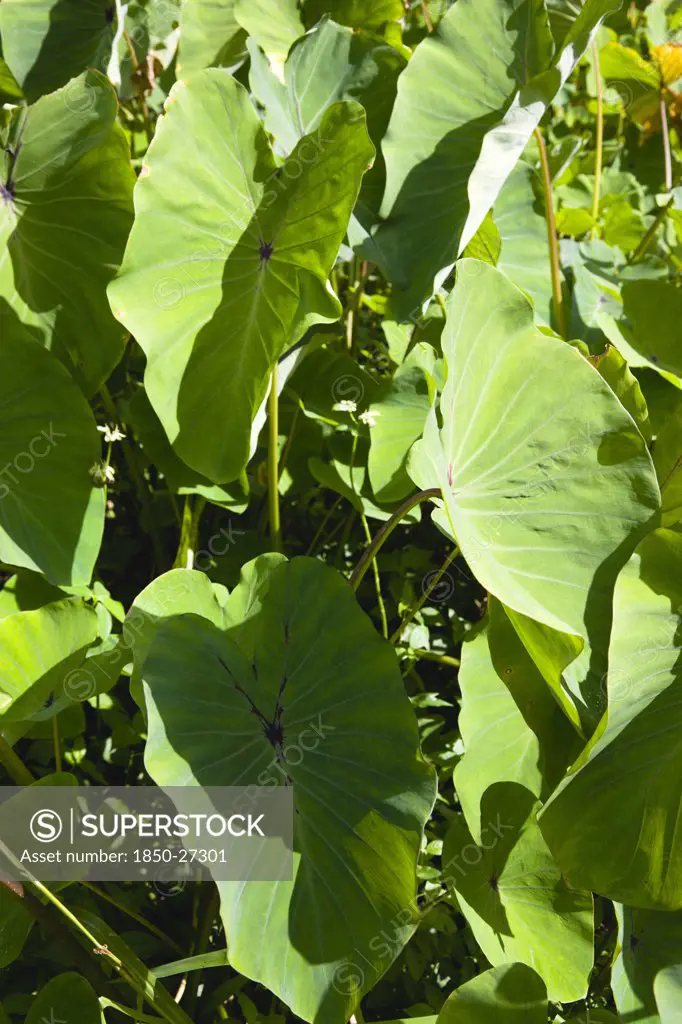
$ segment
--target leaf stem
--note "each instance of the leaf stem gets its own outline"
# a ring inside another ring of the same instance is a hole
[[[534,131],[539,150],[542,171],[545,199],[547,230],[550,253],[550,264],[552,285],[554,317],[557,330],[561,337],[566,339],[567,335],[566,315],[561,284],[559,249],[552,191],[552,182],[546,146],[540,128],[536,127]]]
[[[421,0],[421,6],[424,19],[429,33],[433,33],[434,29],[433,21],[430,10],[428,4],[428,0]]]
[[[418,660],[425,660],[454,667],[460,667],[460,660],[456,658],[446,655],[442,655],[432,651],[413,648],[406,648],[404,652],[406,656],[412,657]]]
[[[439,570],[434,574],[427,587],[423,589],[421,597],[410,608],[395,631],[390,638],[390,642],[394,644],[399,640],[405,628],[414,617],[421,609],[430,596],[433,591],[440,581],[450,565],[461,551],[456,544]]]
[[[21,786],[25,786],[30,785],[36,781],[34,777],[4,737],[0,733],[0,760],[7,772],[14,782]]]
[[[377,553],[394,530],[399,524],[401,519],[420,503],[441,496],[441,488],[432,488],[417,493],[406,500],[383,525],[373,540],[364,551],[350,579],[351,585],[356,592],[360,584]]]
[[[629,264],[637,262],[647,251],[660,226],[665,219],[669,211],[674,205],[674,196],[665,206],[660,207],[652,224],[643,238],[628,260]]]
[[[604,106],[603,85],[599,60],[599,49],[595,38],[592,44],[593,65],[596,79],[597,97],[597,114],[596,151],[594,193],[592,211],[594,223],[592,230],[592,237],[596,239],[598,232],[597,222],[599,217],[601,182],[603,167],[604,114]]]
[[[665,171],[665,192],[672,192],[673,183],[672,166],[672,155],[671,151],[669,129],[665,91],[666,90],[662,89],[660,99],[660,108]]]
[[[55,771],[60,774],[62,770],[62,758],[61,743],[58,719],[58,715],[54,715],[52,719],[52,725],[55,761]]]
[[[199,495],[195,496],[188,494],[185,499],[183,510],[180,541],[173,567],[191,569],[194,563],[194,559],[198,546],[198,541],[200,520],[206,504],[206,499]]]
[[[376,556],[372,560],[372,566],[378,605],[382,629],[382,634],[386,640],[388,637],[388,626],[386,612],[381,590],[381,583]],[[360,514],[367,542],[371,545],[372,540],[371,533],[364,509]]]
[[[277,366],[272,370],[271,384],[268,405],[269,432],[268,455],[268,491],[269,525],[271,541],[273,551],[282,552],[282,541],[280,519],[279,494],[278,409]]]

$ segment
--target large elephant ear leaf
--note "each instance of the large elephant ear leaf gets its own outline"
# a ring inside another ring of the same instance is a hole
[[[143,679],[149,723],[145,765],[157,784],[264,785],[287,779],[293,784],[296,809],[295,880],[273,883],[218,883],[232,967],[278,994],[300,1018],[342,1024],[409,939],[416,925],[416,862],[424,826],[435,798],[435,776],[420,756],[416,720],[405,693],[395,655],[358,606],[346,581],[335,571],[312,559],[298,558],[288,563],[258,560],[228,601],[229,625],[225,630],[198,616],[179,616],[161,627],[144,662]],[[253,602],[238,593],[243,586],[258,599],[259,611],[252,615]],[[240,607],[249,615],[247,628],[237,619]],[[384,933],[391,941],[376,941]]]
[[[88,72],[16,115],[13,135],[14,157],[9,160],[9,174],[0,185],[0,331],[6,331],[7,303],[35,337],[63,361],[88,395],[95,392],[121,359],[126,332],[111,314],[105,289],[121,261],[132,220],[133,173],[125,134],[116,122],[117,98],[108,80],[98,72]]]
[[[88,981],[77,973],[70,972],[59,975],[46,984],[40,991],[33,1002],[26,1018],[26,1024],[41,1024],[45,1021],[52,1022],[77,1020],[79,1024],[102,1024],[103,1017],[97,994]]]
[[[64,86],[73,78],[88,68],[105,67],[111,49],[115,26],[115,7],[110,0],[10,0],[4,0],[0,6],[0,33],[3,56],[29,103]]]
[[[682,751],[679,740],[682,723],[681,635],[682,631],[682,534],[671,530],[658,530],[644,538],[616,583],[607,686],[609,708],[607,726],[579,768],[565,779],[541,813],[540,824],[559,864],[572,884],[589,887],[596,892],[636,907],[682,910],[682,838],[678,827],[682,786]]]
[[[175,450],[186,463],[218,484],[239,477],[251,452],[251,425],[266,394],[273,367],[313,323],[337,320],[342,309],[327,282],[373,149],[366,132],[364,112],[358,103],[338,103],[327,111],[316,133],[302,140],[284,165],[277,169],[264,131],[246,90],[224,71],[211,68],[175,85],[169,100],[169,110],[157,128],[136,193],[136,218],[119,278],[109,288],[113,307],[147,354],[146,388],[151,402]],[[168,236],[173,235],[173,257],[169,259]]]
[[[432,411],[423,439],[412,450],[408,471],[421,488],[440,487],[446,504],[440,524],[457,539],[463,554],[479,581],[508,607],[555,630],[590,640],[594,657],[605,662],[610,624],[611,591],[618,571],[636,542],[636,532],[651,520],[659,506],[660,497],[651,459],[640,432],[598,372],[574,348],[544,335],[534,327],[532,308],[521,292],[496,268],[473,260],[463,260],[448,305],[448,315],[442,341],[448,376],[440,404],[442,429]],[[591,679],[596,692],[576,692],[573,697],[589,717],[596,713],[601,696],[596,660]]]
[[[213,65],[232,65],[245,55],[246,34],[234,16],[237,0],[184,0],[180,12],[180,35],[177,74],[187,75]]]
[[[544,1024],[547,1018],[547,993],[541,978],[530,968],[520,963],[512,963],[483,972],[463,985],[450,995],[437,1018],[437,1024]]]
[[[23,332],[23,328],[10,318],[4,318],[0,346],[0,461],[3,467],[0,477],[0,557],[5,563],[39,571],[57,586],[89,584],[101,542],[104,523],[104,489],[93,488],[90,470],[100,457],[101,447],[93,414],[75,382],[56,358]]]
[[[583,22],[569,45],[555,47],[543,0],[459,0],[442,19],[436,32],[418,46],[399,82],[397,99],[383,145],[387,171],[387,184],[380,212],[383,221],[365,250],[381,265],[396,288],[395,309],[403,316],[418,308],[448,273],[456,259],[476,233],[543,114],[587,44],[590,32],[604,15],[605,2],[588,0],[581,15]],[[611,0],[608,9],[615,9],[617,1]]]
[[[682,912],[671,913],[636,909],[616,904],[615,908],[619,925],[618,943],[619,952],[613,964],[611,985],[620,1020],[638,1022],[645,1024],[669,1024],[660,999],[663,983],[658,980],[669,971],[679,976],[679,965],[682,961]],[[671,1017],[670,1024],[677,1024],[679,1018]],[[682,1005],[677,998],[676,1009]]]

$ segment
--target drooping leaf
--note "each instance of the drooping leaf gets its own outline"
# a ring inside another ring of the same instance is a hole
[[[71,673],[82,663],[88,649],[98,637],[98,621],[96,611],[78,598],[71,598],[52,603],[33,611],[19,612],[0,620],[0,724],[28,719],[41,709],[52,693],[57,693],[68,680]]]
[[[593,962],[593,910],[591,893],[568,887],[552,857],[535,820],[536,795],[517,782],[495,782],[483,794],[480,807],[480,842],[476,842],[463,822],[456,820],[446,835],[442,858],[448,886],[456,891],[458,903],[487,959],[495,966],[520,961],[537,971],[545,982],[550,1000],[571,1002],[585,997]]]
[[[536,174],[535,170],[524,161],[520,161],[511,173],[501,190],[494,207],[495,221],[501,236],[501,250],[497,265],[515,284],[526,292],[532,301],[538,320],[545,324],[551,323],[552,305],[552,292],[551,277],[548,271],[550,258],[545,212],[539,207],[532,184]]]
[[[97,994],[88,981],[76,972],[68,972],[51,979],[40,991],[32,1004],[26,1019],[26,1024],[41,1024],[45,1021],[54,1022],[61,1020],[68,1021],[72,1019],[78,1020],[79,1024],[102,1024],[103,1017]]]
[[[600,0],[588,0],[558,49],[554,45],[544,4],[534,0],[460,0],[444,16],[434,34],[420,43],[399,83],[398,96],[383,146],[387,169],[387,184],[380,212],[383,220],[365,252],[382,266],[396,289],[395,305],[404,315],[419,306],[448,275],[455,260],[475,234],[529,140],[542,115],[589,41],[590,33],[606,13],[617,5]]]
[[[654,983],[654,992],[657,1006],[661,1020],[661,1024],[682,1024],[682,964],[678,963],[662,969],[656,976]]]
[[[682,348],[680,344],[680,324],[682,320],[682,291],[672,284],[664,281],[648,280],[627,281],[622,288],[623,313],[631,328],[631,343],[644,358],[664,370],[682,378]],[[655,310],[655,321],[651,315],[651,310]],[[644,365],[636,362],[632,365]]]
[[[612,986],[615,1002],[622,1021],[632,1020],[640,1024],[668,1024],[660,1015],[656,1003],[656,979],[661,971],[682,961],[682,913],[672,913],[638,910],[627,907],[617,906],[620,952],[614,963],[612,974]]]
[[[247,33],[267,55],[269,59],[280,72],[291,46],[305,31],[298,9],[297,0],[236,0],[234,8],[235,19]]]
[[[637,51],[614,41],[601,48],[599,54],[599,67],[609,94],[616,96],[625,109],[629,117],[641,123],[645,122],[659,109],[660,77],[654,64],[643,59]]]
[[[295,43],[284,66],[283,82],[279,81],[258,49],[249,41],[251,64],[250,81],[252,90],[266,109],[265,128],[274,135],[284,153],[290,153],[299,140],[316,130],[324,113],[332,104],[342,100],[356,100],[364,105],[367,115],[367,130],[377,150],[375,165],[362,182],[361,200],[378,209],[385,182],[385,171],[383,157],[378,147],[386,131],[396,94],[398,76],[406,64],[405,58],[393,48],[374,36],[325,20]]]
[[[666,418],[656,438],[653,455],[662,497],[662,525],[668,527],[682,520],[682,401],[678,401]]]
[[[104,490],[93,488],[90,470],[100,455],[100,444],[94,418],[78,387],[58,360],[31,338],[14,321],[11,311],[2,321],[0,391],[0,461],[3,467],[0,479],[0,559],[7,563],[43,572],[53,584],[89,584],[101,541],[104,522]]]
[[[180,37],[177,74],[188,75],[204,68],[216,65],[230,66],[238,62],[245,54],[245,33],[237,21],[235,15],[236,0],[186,0],[182,5],[180,17]]]
[[[314,560],[299,558],[261,573],[261,605],[245,634],[240,622],[225,630],[196,615],[171,619],[158,632],[142,669],[150,728],[145,765],[158,784],[265,784],[287,775],[294,785],[296,812],[295,882],[270,883],[220,883],[223,921],[229,940],[231,966],[268,987],[305,1020],[324,1019],[334,1024],[346,1021],[360,996],[389,965],[372,940],[385,928],[395,935],[389,961],[398,953],[414,929],[413,906],[416,860],[422,829],[434,799],[434,776],[419,756],[416,723],[404,690],[395,656],[357,606],[352,591],[338,573]],[[250,702],[272,726],[269,740]],[[192,703],[185,702],[188,685],[193,689]],[[226,756],[225,737],[235,738]]]
[[[450,995],[437,1018],[437,1024],[544,1024],[547,1016],[547,993],[544,985],[537,973],[522,963],[512,963],[486,971],[464,984]]]
[[[20,899],[4,885],[0,884],[0,969],[3,969],[16,960],[20,955],[27,939],[35,922],[34,918],[24,907]]]
[[[485,630],[463,644],[458,682],[463,695],[458,723],[466,752],[455,768],[454,778],[455,788],[471,833],[480,844],[481,806],[487,790],[497,783],[514,783],[522,786],[539,800],[545,799],[560,780],[576,749],[577,736],[516,633],[499,602],[491,598],[489,604],[489,622]]]
[[[371,408],[377,415],[376,421],[370,429],[370,447],[368,461],[368,472],[373,491],[379,503],[398,502],[412,492],[414,487],[406,469],[409,452],[415,441],[421,436],[433,396],[434,386],[433,378],[416,362],[412,353],[395,374],[387,391]],[[433,362],[436,355],[429,346],[422,346],[430,351]]]
[[[682,908],[682,839],[678,825],[681,813],[682,755],[679,742],[682,678],[680,674],[680,632],[682,600],[682,535],[670,530],[658,530],[643,539],[616,583],[607,686],[609,711],[606,729],[556,791],[540,815],[541,828],[569,882],[637,907],[673,910]]]
[[[72,372],[88,396],[95,392],[121,359],[126,333],[111,315],[105,289],[121,261],[132,218],[133,175],[126,138],[116,122],[117,100],[110,83],[99,72],[88,72],[28,108],[22,130],[20,113],[14,142],[16,154],[0,192],[0,330],[7,331],[7,303],[38,341],[50,349]]]
[[[647,442],[652,441],[653,433],[646,401],[643,395],[639,382],[630,369],[622,355],[613,345],[608,345],[604,353],[589,359],[607,382],[621,403],[630,414]],[[660,474],[657,468],[657,474],[660,482]]]
[[[116,17],[116,6],[108,0],[3,0],[0,10],[0,36],[4,58],[29,103],[66,85],[70,80],[90,67],[105,71],[113,39]]]
[[[340,316],[340,306],[326,280],[336,255],[372,151],[359,105],[343,103],[329,108],[315,136],[302,141],[284,166],[277,170],[261,124],[246,91],[226,72],[208,69],[172,89],[169,112],[158,127],[147,158],[147,175],[136,185],[136,217],[121,273],[108,289],[113,306],[147,354],[146,391],[176,452],[187,464],[218,484],[239,478],[249,458],[252,420],[266,395],[274,365],[314,322],[331,322]],[[188,141],[197,137],[196,166],[188,167]],[[174,234],[174,249],[170,259],[163,226]]]
[[[412,451],[408,470],[421,488],[440,487],[446,508],[437,514],[440,525],[455,537],[478,580],[508,607],[553,629],[590,640],[593,660],[589,685],[572,693],[577,704],[590,719],[600,712],[600,682],[608,643],[611,591],[618,570],[636,542],[636,532],[652,519],[660,500],[651,460],[643,438],[604,380],[573,348],[541,334],[534,326],[532,309],[525,297],[495,267],[467,259],[461,263],[456,285],[448,301],[448,318],[442,341],[448,376],[440,404],[444,427],[439,431],[434,410],[428,420],[424,437]]]

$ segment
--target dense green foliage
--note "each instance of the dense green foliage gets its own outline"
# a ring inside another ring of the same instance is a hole
[[[357,0],[0,0],[0,785],[292,785],[296,810],[293,882],[0,884],[0,1024],[121,1024],[126,1020],[180,1024],[384,1021],[450,1024],[680,1024],[682,996],[682,184],[682,7],[674,0]]]

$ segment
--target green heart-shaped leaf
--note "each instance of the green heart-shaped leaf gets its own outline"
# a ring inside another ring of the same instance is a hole
[[[617,581],[607,684],[609,709],[606,728],[581,761],[580,767],[561,784],[540,816],[541,827],[561,867],[571,883],[638,907],[682,910],[682,838],[677,827],[681,812],[682,754],[678,736],[682,725],[681,703],[680,638],[682,621],[682,534],[669,530],[657,530],[642,542]]]
[[[100,545],[104,522],[104,489],[93,489],[90,470],[100,457],[101,445],[92,413],[75,382],[54,356],[25,334],[23,328],[12,320],[10,315],[2,320],[0,395],[0,552],[0,558],[10,564],[36,570],[45,574],[53,584],[89,584]]]
[[[97,72],[87,72],[58,91],[43,98],[15,119],[13,142],[16,154],[0,194],[0,330],[7,330],[7,303],[36,339],[53,351],[72,372],[88,395],[96,391],[120,360],[126,333],[111,315],[105,289],[121,261],[132,218],[133,175],[127,141],[116,120],[117,98],[108,80]]]
[[[174,87],[167,112],[150,147],[145,171],[136,188],[136,218],[119,278],[110,285],[110,297],[116,314],[128,325],[147,355],[146,389],[153,406],[180,458],[217,484],[238,478],[251,455],[251,424],[266,395],[274,365],[314,322],[331,322],[340,316],[340,306],[326,279],[342,241],[363,173],[373,155],[359,104],[339,103],[327,111],[317,133],[301,142],[282,168],[277,169],[264,131],[246,90],[224,71],[209,69]]]
[[[640,432],[596,370],[575,349],[536,330],[529,301],[496,269],[485,263],[464,259],[448,303],[448,317],[442,340],[448,376],[441,400],[442,430],[432,410],[423,439],[413,448],[408,469],[421,488],[440,487],[445,500],[445,514],[438,514],[441,525],[457,539],[463,554],[481,584],[512,609],[555,630],[590,640],[593,660],[589,685],[572,684],[572,699],[583,714],[593,719],[600,713],[604,698],[600,686],[609,634],[611,592],[618,571],[636,542],[637,531],[652,520],[660,501],[651,459]]]
[[[274,567],[265,562],[258,578],[259,607],[232,594],[228,605],[252,616],[223,630],[204,618],[184,615],[170,620],[160,628],[142,668],[150,731],[144,760],[157,784],[266,785],[288,780],[294,787],[296,811],[295,881],[275,883],[220,883],[223,917],[233,968],[269,987],[301,1017],[341,1024],[402,948],[416,926],[415,870],[421,835],[435,795],[433,772],[420,757],[415,718],[406,696],[394,653],[357,605],[352,590],[338,573],[311,559],[300,558]]]

